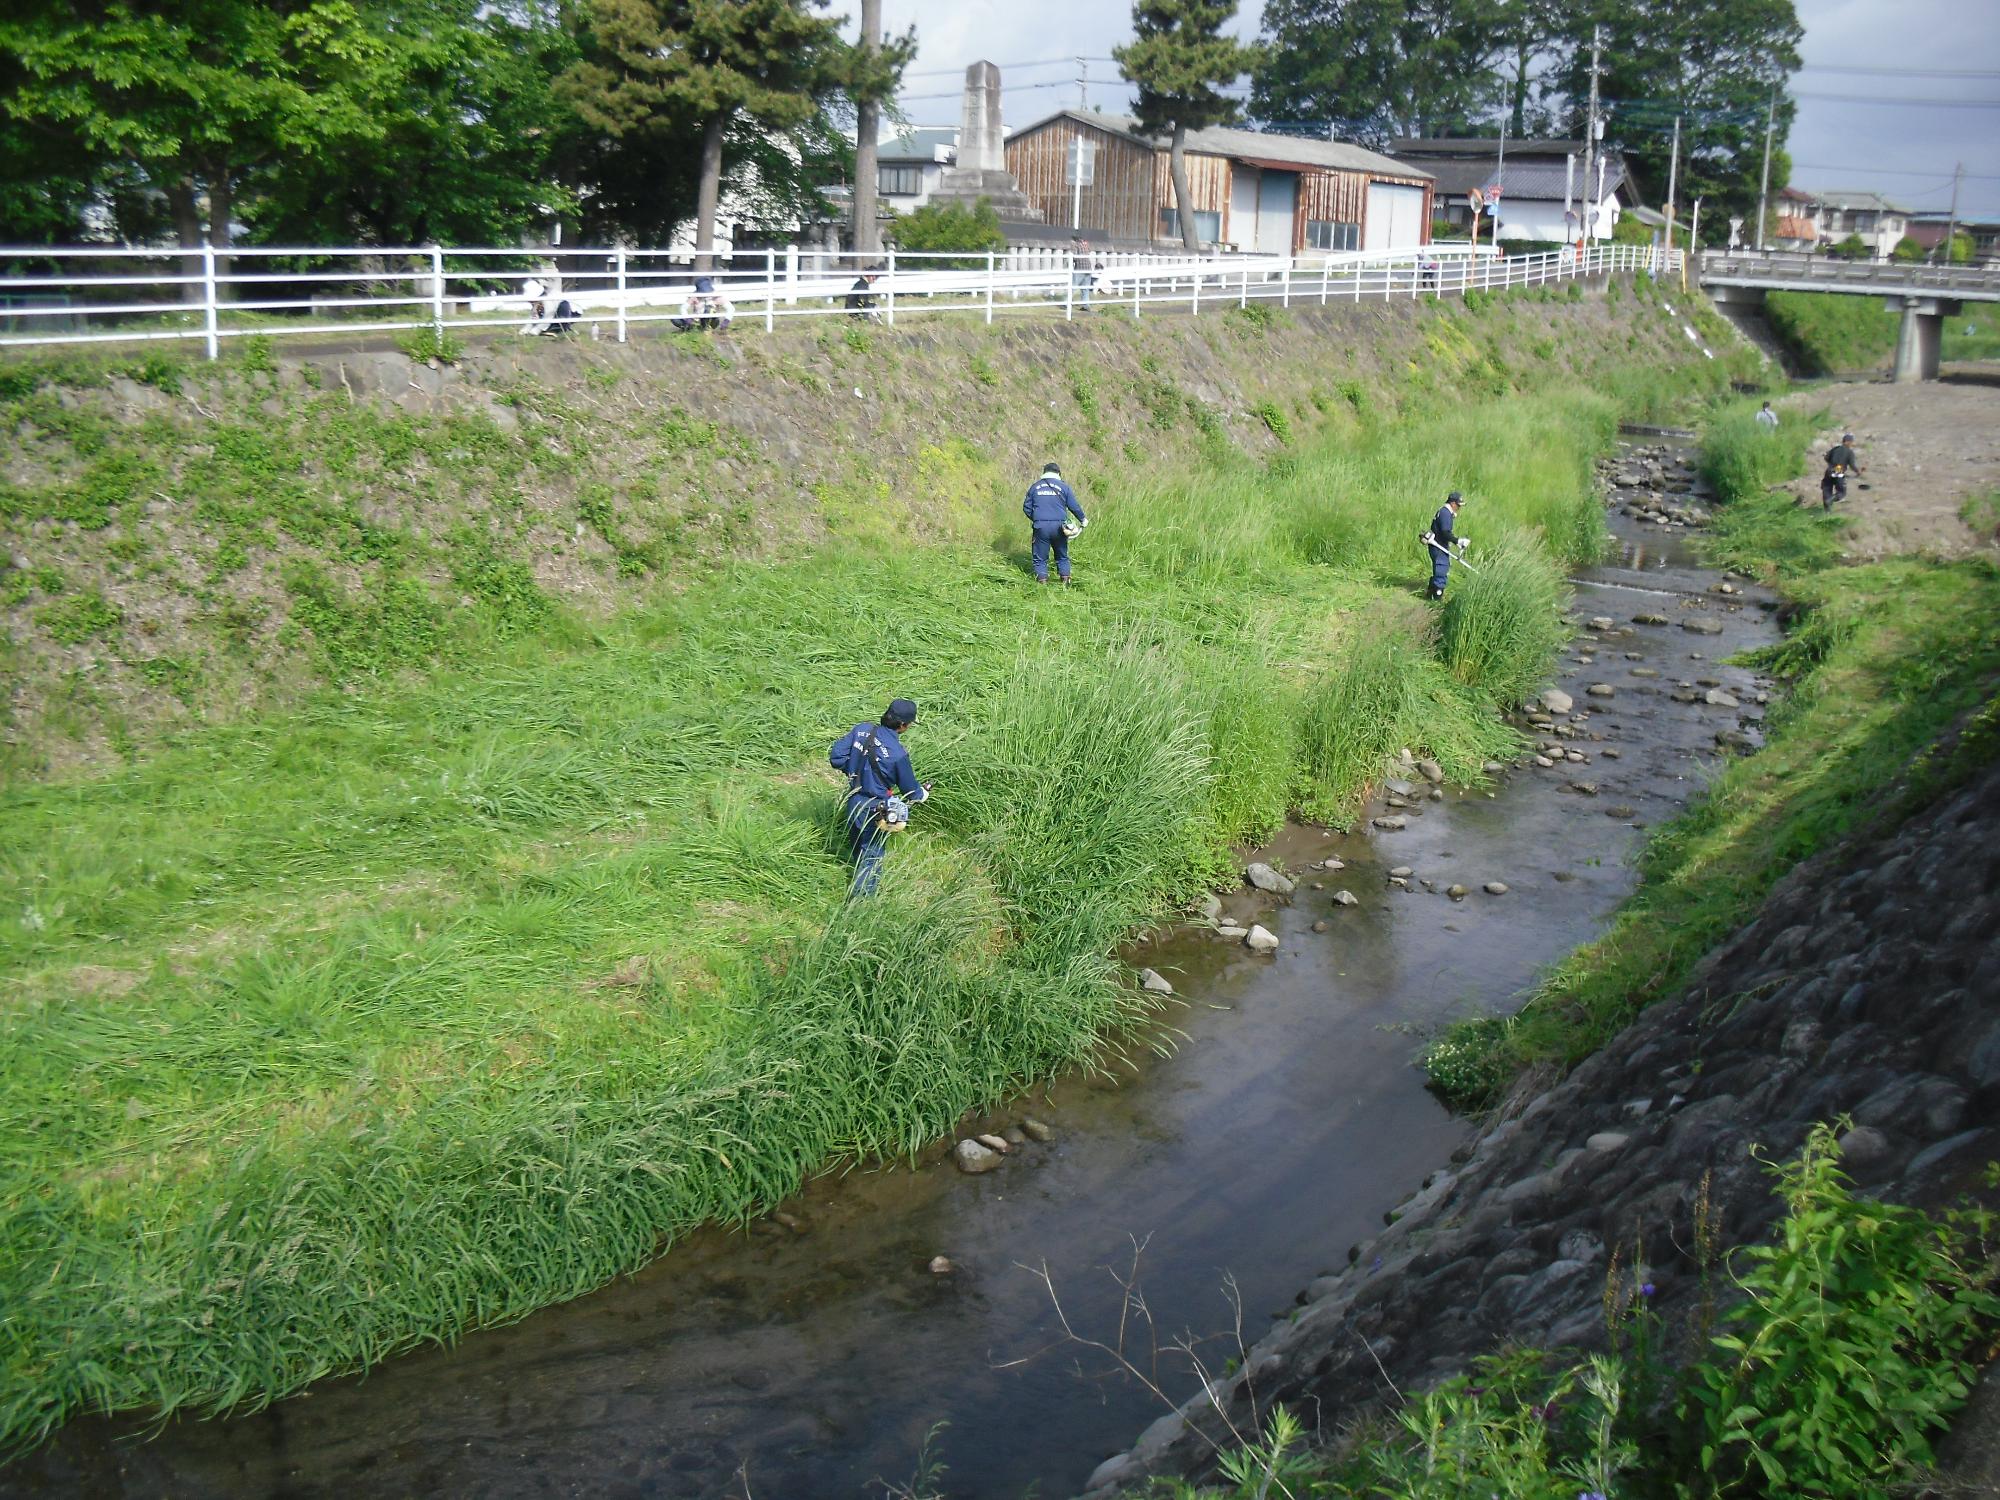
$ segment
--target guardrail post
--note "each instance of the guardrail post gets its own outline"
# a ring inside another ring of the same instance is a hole
[[[1064,252],[1065,258],[1063,263],[1066,269],[1065,298],[1064,306],[1066,320],[1073,320],[1074,308],[1075,277],[1076,257],[1074,252]]]
[[[1289,256],[1285,262],[1282,273],[1281,304],[1284,308],[1289,308],[1289,294],[1292,265],[1292,260]]]
[[[616,340],[621,344],[627,342],[627,255],[625,247],[621,245],[616,247],[614,259],[616,299]]]
[[[788,289],[786,300],[788,306],[795,306],[797,301],[798,265],[798,250],[796,245],[789,245],[786,249],[786,277]]]
[[[768,333],[774,331],[775,307],[776,260],[776,249],[767,247],[766,255],[765,310],[765,328]]]
[[[1136,324],[1141,318],[1141,298],[1142,284],[1141,279],[1137,273],[1142,267],[1136,258],[1129,263],[1130,268],[1134,273],[1132,277],[1133,301],[1133,315]]]
[[[1323,259],[1322,264],[1321,304],[1325,305],[1328,300],[1329,290],[1330,260]]]
[[[217,302],[217,286],[215,270],[215,254],[212,246],[204,246],[202,250],[205,330],[207,357],[212,361],[219,357]]]
[[[1201,277],[1198,263],[1191,277],[1191,314],[1198,317],[1199,313],[1199,296]]]
[[[1248,272],[1247,266],[1242,269],[1241,276],[1239,303],[1239,308],[1247,307],[1247,294]]]
[[[432,304],[432,318],[434,338],[434,349],[441,353],[444,346],[444,280],[442,249],[434,245],[430,248]]]
[[[886,325],[893,327],[895,318],[895,273],[896,253],[893,244],[887,251],[887,271],[885,279],[887,287],[886,298]]]
[[[997,252],[990,250],[987,253],[987,277],[985,291],[984,321],[990,326],[994,318],[994,305],[995,283],[997,275]]]

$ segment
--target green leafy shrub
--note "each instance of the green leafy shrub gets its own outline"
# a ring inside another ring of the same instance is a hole
[[[464,343],[448,330],[433,325],[399,331],[395,339],[396,347],[413,362],[426,363],[433,361],[447,365],[455,365],[463,359]]]
[[[957,257],[935,260],[927,258],[914,264],[924,269],[961,269],[984,268],[987,253],[1006,249],[1007,240],[991,201],[982,199],[970,206],[960,202],[927,204],[896,220],[891,231],[898,250],[913,252],[978,252]]]
[[[1290,424],[1287,415],[1274,401],[1267,399],[1254,404],[1252,411],[1281,443],[1289,443],[1291,436]]]
[[[1964,1401],[2000,1303],[1993,1293],[1992,1216],[1971,1210],[1934,1220],[1916,1210],[1852,1194],[1840,1170],[1833,1127],[1816,1125],[1798,1159],[1770,1168],[1789,1207],[1775,1243],[1742,1249],[1736,1282],[1747,1298],[1724,1315],[1727,1331],[1713,1339],[1718,1356],[1692,1369],[1683,1410],[1699,1428],[1701,1467],[1719,1493],[1873,1496],[1932,1456],[1928,1439]]]

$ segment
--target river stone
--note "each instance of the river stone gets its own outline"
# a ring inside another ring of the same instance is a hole
[[[1011,1147],[1004,1137],[995,1133],[982,1133],[975,1137],[978,1143],[1002,1155],[1006,1155],[1011,1151]]]
[[[1589,796],[1597,796],[1599,789],[1597,784],[1592,782],[1576,781],[1568,784],[1570,790],[1580,795]]]
[[[1052,1139],[1054,1132],[1050,1126],[1034,1117],[1024,1117],[1019,1124],[1024,1134],[1034,1141],[1046,1143]]]
[[[1863,1125],[1847,1131],[1838,1138],[1838,1145],[1843,1165],[1859,1168],[1871,1166],[1888,1155],[1891,1146],[1887,1137],[1879,1128]]]
[[[1720,635],[1722,628],[1721,623],[1711,618],[1698,616],[1685,619],[1681,622],[1681,628],[1691,633],[1710,636]]]
[[[1215,930],[1218,936],[1227,939],[1241,939],[1247,935],[1248,929],[1235,923],[1222,923],[1217,926]]]
[[[1630,669],[1629,675],[1638,678],[1656,678],[1660,676],[1659,670],[1648,667],[1635,667]]]
[[[1616,748],[1610,747],[1605,747],[1598,752],[1603,756],[1614,760],[1621,758],[1621,751]]]
[[[1495,761],[1486,761],[1482,767],[1484,774],[1493,775],[1501,773],[1505,768],[1502,763]]]
[[[928,1263],[928,1269],[932,1275],[942,1276],[951,1274],[955,1268],[953,1262],[946,1256],[940,1254],[933,1257]]]
[[[1455,901],[1463,899],[1469,892],[1468,887],[1456,883],[1447,888],[1446,894]]]
[[[1632,616],[1633,622],[1637,624],[1659,626],[1671,623],[1666,616],[1656,613],[1642,613]]]
[[[1589,696],[1602,699],[1614,697],[1616,690],[1611,684],[1599,682],[1590,685],[1586,690]]]
[[[1295,888],[1294,882],[1274,870],[1269,864],[1259,862],[1248,865],[1244,873],[1250,884],[1263,891],[1282,895],[1292,893]]]
[[[1714,737],[1715,743],[1722,748],[1748,752],[1755,749],[1755,742],[1750,736],[1739,730],[1727,729],[1716,733]]]
[[[1152,968],[1143,968],[1140,973],[1140,982],[1143,989],[1150,992],[1169,995],[1175,993],[1172,984]]]
[[[1706,703],[1713,706],[1735,708],[1740,706],[1739,700],[1734,696],[1722,688],[1711,688],[1705,695]]]
[[[1392,795],[1406,797],[1414,791],[1413,783],[1407,780],[1398,778],[1391,778],[1384,782],[1385,790]]]
[[[1414,874],[1413,868],[1406,865],[1400,865],[1389,870],[1388,875],[1393,878],[1408,878]]]
[[[1213,893],[1207,893],[1201,899],[1197,908],[1201,917],[1212,922],[1220,919],[1223,912],[1223,904],[1219,897]]]
[[[1407,828],[1408,822],[1407,818],[1401,815],[1377,816],[1371,820],[1373,827],[1385,831],[1401,831]]]
[[[1435,760],[1427,759],[1422,759],[1417,762],[1417,769],[1424,779],[1434,784],[1441,783],[1444,779],[1444,773],[1441,767]]]
[[[1564,752],[1564,758],[1570,763],[1586,763],[1588,758],[1583,752],[1572,749]]]
[[[1243,940],[1244,945],[1254,951],[1263,952],[1275,951],[1280,945],[1278,938],[1261,925],[1251,925]]]
[[[1614,622],[1611,617],[1597,616],[1591,618],[1588,623],[1590,629],[1598,631],[1608,631],[1614,628]]]
[[[1343,889],[1335,892],[1331,898],[1334,905],[1346,907],[1351,907],[1359,904],[1358,898],[1351,891]]]
[[[1635,815],[1635,809],[1629,805],[1619,804],[1604,809],[1607,817],[1620,820],[1629,818]]]
[[[1551,768],[1555,762],[1546,755],[1538,754],[1533,758],[1533,762],[1537,767],[1544,768]]]
[[[1483,888],[1488,894],[1496,896],[1505,895],[1510,891],[1507,884],[1498,880],[1486,882]]]
[[[1001,1155],[974,1139],[961,1139],[954,1148],[954,1160],[960,1170],[969,1174],[980,1174],[996,1169],[1001,1163]]]
[[[1621,1150],[1629,1143],[1630,1137],[1627,1133],[1612,1131],[1596,1132],[1588,1137],[1585,1144],[1587,1149],[1594,1152],[1607,1154]]]
[[[1316,933],[1324,933],[1330,929],[1330,923],[1325,919],[1317,919],[1311,925],[1311,930]]]
[[[1565,714],[1572,710],[1573,700],[1570,695],[1560,690],[1551,688],[1542,692],[1539,700],[1542,707],[1550,713]]]

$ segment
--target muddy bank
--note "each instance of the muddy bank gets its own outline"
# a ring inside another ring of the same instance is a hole
[[[934,1446],[956,1497],[1069,1492],[1160,1408],[1156,1398],[1063,1339],[1045,1287],[1025,1268],[1046,1265],[1078,1330],[1112,1337],[1124,1298],[1110,1275],[1145,1240],[1139,1275],[1163,1340],[1188,1327],[1222,1360],[1232,1351],[1223,1277],[1241,1287],[1246,1329],[1262,1326],[1316,1269],[1300,1249],[1367,1239],[1411,1183],[1445,1164],[1464,1136],[1407,1065],[1423,1028],[1478,1010],[1503,1008],[1540,968],[1596,933],[1631,885],[1626,860],[1647,826],[1680,807],[1719,761],[1717,734],[1755,735],[1759,682],[1719,659],[1775,635],[1765,610],[1689,565],[1680,524],[1618,515],[1619,556],[1579,578],[1578,616],[1606,621],[1580,638],[1561,666],[1568,710],[1540,714],[1536,754],[1477,788],[1431,788],[1420,773],[1371,811],[1405,826],[1344,835],[1296,827],[1265,852],[1299,877],[1288,901],[1238,889],[1223,914],[1262,922],[1280,941],[1269,958],[1202,927],[1183,930],[1134,951],[1179,991],[1156,1052],[1141,1044],[1115,1078],[1071,1078],[968,1126],[1005,1129],[1030,1113],[1054,1128],[1050,1142],[1022,1142],[997,1171],[969,1178],[941,1163],[822,1179],[748,1234],[706,1231],[636,1277],[446,1351],[425,1351],[237,1421],[174,1423],[153,1442],[122,1442],[138,1425],[83,1420],[0,1477],[7,1493],[334,1496],[362,1489],[390,1493],[851,1495],[910,1474],[926,1430],[947,1421]],[[1671,454],[1630,455],[1640,478],[1670,496],[1690,481]],[[1177,1394],[1188,1378],[1163,1356],[1158,1378]],[[1710,704],[1704,677],[1738,700]],[[1138,1334],[1128,1350],[1152,1367]]]

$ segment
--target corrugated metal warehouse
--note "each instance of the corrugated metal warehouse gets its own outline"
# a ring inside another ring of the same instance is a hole
[[[1267,253],[1400,248],[1428,243],[1432,201],[1430,174],[1358,146],[1223,128],[1189,131],[1184,152],[1199,237],[1202,242]],[[1168,142],[1143,137],[1130,117],[1065,110],[1014,132],[1006,141],[1006,166],[1053,226],[1072,226],[1116,240],[1180,242]],[[1068,169],[1078,139],[1087,141],[1092,161],[1091,181],[1077,191]]]

